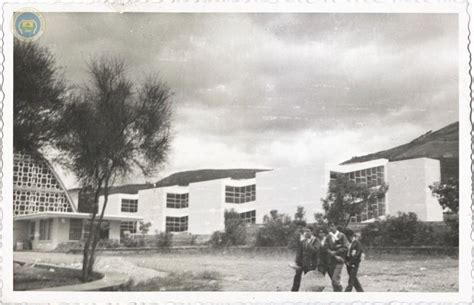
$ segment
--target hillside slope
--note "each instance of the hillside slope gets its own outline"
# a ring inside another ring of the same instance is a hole
[[[442,180],[445,181],[450,178],[458,178],[459,160],[459,123],[456,122],[434,132],[430,131],[408,143],[386,150],[362,156],[354,157],[349,160],[343,162],[342,164],[346,164],[369,161],[376,159],[385,158],[391,161],[403,160],[424,157],[440,160]]]

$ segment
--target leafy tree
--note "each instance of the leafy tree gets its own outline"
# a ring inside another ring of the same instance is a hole
[[[447,210],[451,213],[457,214],[459,210],[459,180],[451,178],[446,182],[448,183],[443,183],[437,182],[430,186],[429,187],[432,193],[438,200],[443,209]]]
[[[241,217],[239,213],[232,209],[233,210],[226,210],[224,214],[225,224],[225,229],[223,237],[222,235],[222,240],[223,244],[227,246],[234,245],[241,245],[245,244],[246,240],[246,223]]]
[[[321,199],[323,204],[323,208],[325,212],[325,216],[328,220],[344,227],[345,228],[349,223],[351,218],[362,212],[367,206],[371,210],[372,204],[376,202],[377,198],[383,197],[388,189],[388,186],[384,184],[376,187],[369,187],[363,184],[357,184],[349,179],[345,174],[338,174],[330,181],[326,198]]]
[[[59,69],[51,52],[45,47],[40,46],[36,43],[19,41],[15,39],[14,44],[14,52],[13,56],[14,66],[13,97],[14,101],[13,110],[14,121],[13,125],[14,145],[15,150],[19,151],[34,152],[41,148],[44,144],[49,142],[53,127],[58,117],[58,113],[64,103],[64,100],[67,93],[67,88],[59,72]]]
[[[108,201],[109,189],[115,180],[139,169],[145,176],[151,174],[165,161],[170,144],[171,113],[170,92],[169,88],[155,77],[149,76],[138,86],[128,75],[123,61],[116,59],[103,59],[94,60],[89,66],[90,80],[76,92],[62,113],[62,119],[55,133],[55,146],[62,154],[60,161],[75,174],[82,185],[92,190],[94,211],[99,205],[99,197],[103,195],[104,199],[99,213],[91,213],[89,229],[90,233],[84,245],[82,279],[87,280],[92,272],[95,260],[95,252],[99,237],[99,231]]]
[[[316,225],[321,226],[327,224],[327,221],[325,217],[324,213],[322,213],[318,212],[314,214],[314,218],[315,222]]]
[[[291,217],[285,214],[278,213],[278,210],[271,210],[269,214],[264,216],[263,223],[264,221],[263,227],[259,228],[257,233],[256,244],[258,246],[286,247],[295,248],[295,241],[298,234],[298,228],[302,227],[303,225],[291,220]],[[304,216],[304,210],[298,209],[296,215],[301,216],[302,211]]]
[[[294,223],[297,225],[302,226],[306,226],[305,212],[304,207],[300,206],[298,206],[294,218]]]

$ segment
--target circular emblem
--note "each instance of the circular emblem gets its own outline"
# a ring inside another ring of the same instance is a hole
[[[19,12],[15,13],[14,20],[14,33],[17,38],[22,40],[31,41],[35,40],[40,37],[43,32],[44,25],[43,18],[38,12],[26,11],[22,11],[24,12]]]

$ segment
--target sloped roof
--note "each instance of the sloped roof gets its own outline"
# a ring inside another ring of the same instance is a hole
[[[246,179],[255,178],[256,172],[268,171],[268,169],[203,169],[197,170],[186,171],[175,173],[157,182],[157,187],[161,187],[177,185],[184,186],[193,183],[206,181],[226,178],[239,179]]]
[[[255,173],[263,171],[267,171],[267,169],[202,169],[200,170],[195,170],[178,172],[170,175],[162,179],[155,183],[131,184],[127,184],[118,186],[112,186],[109,190],[109,195],[121,193],[122,194],[137,194],[139,190],[147,189],[155,187],[164,187],[177,185],[184,186],[193,183],[213,180],[226,178],[239,179],[246,179],[255,178]],[[68,191],[77,191],[81,188],[75,188]]]

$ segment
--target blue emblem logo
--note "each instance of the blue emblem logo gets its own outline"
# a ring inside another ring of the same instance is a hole
[[[20,39],[25,40],[31,41],[37,39],[43,31],[43,22],[42,17],[39,13],[33,12],[20,12],[15,15],[14,24],[15,36]]]

